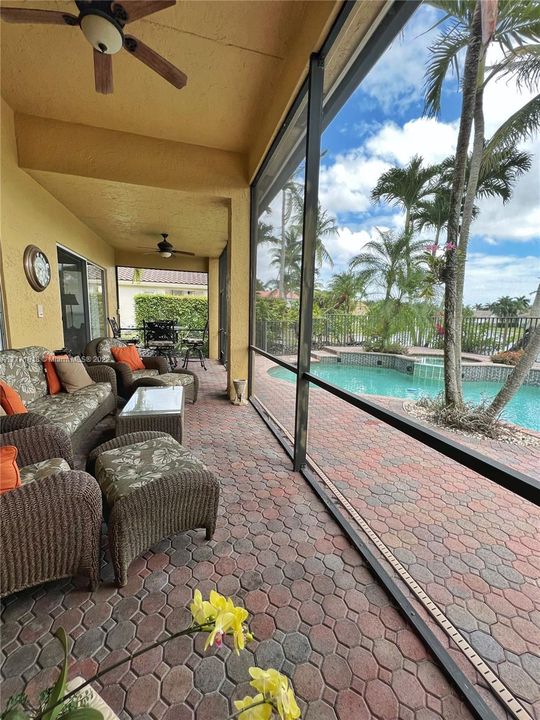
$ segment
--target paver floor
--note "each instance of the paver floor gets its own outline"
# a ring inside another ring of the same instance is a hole
[[[420,585],[498,676],[519,699],[533,717],[540,717],[540,509],[318,388],[311,387],[308,450],[310,456]],[[273,364],[260,356],[256,360],[255,394],[290,433],[294,426],[294,384],[268,375],[267,370]],[[480,441],[459,436],[459,440],[534,477],[540,476],[540,454],[537,450],[504,443]],[[398,408],[398,402],[386,399],[386,404]]]
[[[54,582],[4,600],[2,632],[2,703],[26,683],[34,695],[54,680],[60,651],[51,633],[62,624],[73,640],[71,673],[86,676],[187,623],[186,607],[196,586],[205,593],[214,587],[244,603],[251,615],[251,627],[257,639],[239,658],[226,647],[204,653],[204,638],[176,640],[104,677],[96,687],[121,718],[219,720],[231,712],[231,701],[247,692],[248,665],[274,666],[291,675],[305,720],[361,720],[365,718],[423,720],[468,718],[472,717],[421,642],[393,606],[356,551],[332,521],[304,480],[292,471],[284,452],[251,406],[235,407],[224,397],[224,369],[215,365],[201,375],[200,402],[186,408],[186,444],[220,477],[222,484],[221,510],[214,540],[205,543],[203,532],[185,533],[164,541],[132,564],[128,585],[119,591],[112,583],[112,569],[105,556],[101,586],[93,594],[73,580]],[[89,440],[89,445],[103,439],[106,423]]]

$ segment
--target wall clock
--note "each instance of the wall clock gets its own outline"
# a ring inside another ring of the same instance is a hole
[[[28,245],[25,250],[23,261],[25,273],[28,281],[34,290],[40,292],[46,289],[50,282],[51,278],[51,268],[47,257],[44,252],[34,245]]]

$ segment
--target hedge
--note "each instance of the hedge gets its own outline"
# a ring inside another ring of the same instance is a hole
[[[137,294],[134,298],[136,323],[138,327],[142,327],[144,321],[167,320],[176,320],[180,326],[193,329],[204,329],[208,316],[208,305],[207,298],[186,296]]]

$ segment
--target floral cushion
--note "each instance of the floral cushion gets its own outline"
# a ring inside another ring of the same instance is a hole
[[[5,350],[0,353],[0,378],[14,389],[20,396],[24,404],[27,405],[39,396],[35,388],[30,374],[20,352],[15,350]]]
[[[153,377],[159,375],[159,371],[156,369],[146,369],[142,370],[137,370],[132,372],[133,378],[138,379],[146,377]]]
[[[62,458],[52,458],[33,464],[24,467],[20,469],[21,484],[26,484],[33,481],[42,479],[58,472],[63,471],[69,471],[70,467],[66,460]]]
[[[106,338],[99,342],[96,348],[96,352],[103,362],[115,362],[114,358],[111,351],[111,347],[122,347],[127,346],[125,342],[117,338]]]
[[[30,346],[23,348],[19,351],[24,360],[26,366],[36,392],[36,397],[40,397],[48,394],[48,388],[46,380],[46,376],[43,363],[43,357],[52,353],[44,347],[40,346]]]
[[[182,470],[200,470],[205,468],[202,462],[193,456],[190,452],[171,437],[161,437],[106,451],[101,454],[96,461],[96,476],[107,502],[111,506],[118,500],[128,495],[132,492],[168,474],[177,473]]]
[[[42,359],[48,351],[44,347],[36,346],[30,346],[19,350],[7,350],[0,352],[0,378],[17,391],[26,406],[41,397],[47,395],[47,384]]]
[[[111,387],[109,383],[95,383],[70,394],[62,392],[54,396],[49,395],[39,398],[28,406],[29,410],[40,414],[62,427],[71,435],[85,422],[111,392]]]
[[[164,385],[171,386],[188,386],[193,384],[194,380],[193,376],[185,374],[179,373],[166,373],[159,376],[159,380],[163,382]]]

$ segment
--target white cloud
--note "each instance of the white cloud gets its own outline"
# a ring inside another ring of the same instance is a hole
[[[378,101],[385,112],[402,112],[416,102],[423,102],[423,88],[425,68],[429,54],[429,46],[433,39],[433,35],[427,32],[441,15],[432,8],[425,6],[410,21],[401,35],[397,37],[362,83],[362,90]]]
[[[503,295],[518,296],[527,295],[537,289],[540,270],[540,260],[538,256],[518,257],[507,255],[502,256],[473,253],[467,258],[464,296],[465,304],[485,303],[493,301]]]
[[[400,126],[393,122],[386,123],[379,132],[372,136],[365,144],[368,151],[379,158],[402,165],[406,164],[414,154],[420,154],[428,165],[441,161],[455,151],[457,132],[457,123],[446,123],[433,118],[420,117],[409,121]]]
[[[523,144],[523,148],[533,154],[531,170],[519,178],[514,188],[512,198],[505,206],[499,198],[487,198],[478,200],[480,212],[477,220],[472,223],[471,234],[479,236],[485,236],[495,243],[503,240],[528,241],[534,238],[540,238],[540,138]]]
[[[389,168],[390,164],[376,157],[369,158],[360,150],[352,150],[346,154],[337,156],[332,165],[321,167],[320,178],[320,199],[323,207],[327,209],[333,214],[354,212],[361,213],[369,210],[371,205],[370,194],[380,175]]]

